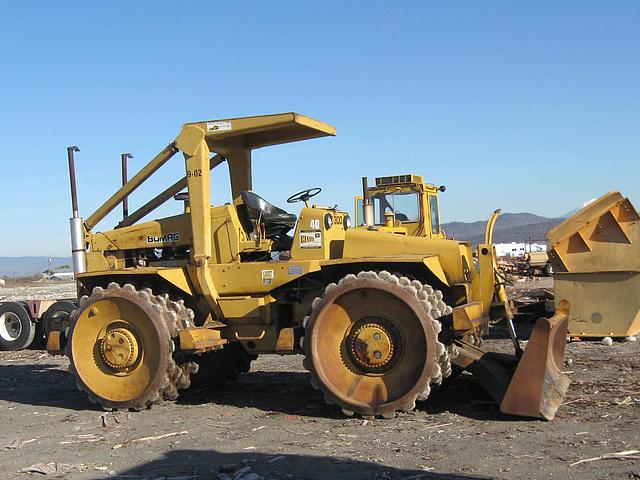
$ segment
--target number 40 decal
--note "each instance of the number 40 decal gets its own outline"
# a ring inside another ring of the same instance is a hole
[[[310,228],[314,230],[319,230],[320,228],[320,220],[318,219],[312,219],[310,222]]]

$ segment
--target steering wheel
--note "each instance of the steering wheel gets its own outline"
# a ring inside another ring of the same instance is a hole
[[[321,188],[317,187],[314,188],[306,189],[291,196],[287,199],[287,203],[307,202],[311,198],[315,196],[321,192]]]

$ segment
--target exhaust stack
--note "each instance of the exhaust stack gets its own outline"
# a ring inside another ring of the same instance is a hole
[[[370,198],[368,187],[368,181],[367,177],[362,177],[363,193],[363,214],[364,224],[368,227],[374,226],[374,212],[373,205]]]
[[[67,148],[70,179],[71,195],[73,216],[70,220],[71,243],[73,267],[74,274],[82,273],[86,271],[86,262],[84,240],[84,234],[83,219],[79,216],[77,195],[75,171],[74,152],[79,152],[78,146],[71,146]]]
[[[122,186],[124,187],[128,181],[128,177],[127,166],[128,159],[134,158],[131,153],[122,153],[121,156],[121,168]],[[123,213],[123,221],[129,216],[128,205],[128,196],[125,196],[122,201]]]

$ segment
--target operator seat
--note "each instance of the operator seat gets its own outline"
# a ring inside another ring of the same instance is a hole
[[[237,205],[240,219],[247,233],[253,232],[255,222],[261,221],[264,229],[266,238],[274,241],[274,246],[279,250],[287,250],[291,248],[292,238],[286,235],[295,225],[297,219],[296,215],[288,213],[268,202],[257,194],[251,191],[241,191],[242,204]]]

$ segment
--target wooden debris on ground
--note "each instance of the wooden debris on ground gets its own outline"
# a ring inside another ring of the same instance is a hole
[[[580,464],[592,462],[601,460],[614,459],[621,459],[640,460],[640,451],[636,450],[629,450],[618,452],[605,454],[597,457],[594,457],[577,461],[569,465],[572,467]]]
[[[188,434],[188,431],[184,430],[186,431],[173,432],[159,435],[155,436],[148,436],[130,440],[120,444],[114,445],[111,449],[119,449],[135,443],[150,441],[154,441],[167,438],[184,435]]]

